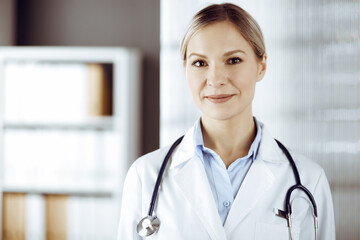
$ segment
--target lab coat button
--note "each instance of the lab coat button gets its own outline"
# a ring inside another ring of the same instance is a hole
[[[231,203],[230,201],[224,201],[223,203],[224,207],[229,207]]]

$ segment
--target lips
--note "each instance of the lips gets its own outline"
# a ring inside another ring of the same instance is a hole
[[[205,96],[206,99],[213,103],[223,103],[228,101],[235,95],[233,94],[219,94],[217,95],[209,95]]]

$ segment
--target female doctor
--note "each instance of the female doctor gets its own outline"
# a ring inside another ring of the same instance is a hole
[[[148,212],[154,188],[161,166],[171,146],[162,148],[135,160],[128,172],[124,186],[118,236],[118,240],[152,239],[171,240],[251,240],[313,239],[330,240],[335,239],[335,230],[332,199],[327,179],[323,170],[314,162],[292,152],[302,185],[311,193],[318,206],[315,210],[309,197],[303,190],[297,188],[290,194],[291,216],[286,218],[284,202],[289,188],[296,184],[293,169],[285,153],[270,134],[265,125],[252,115],[252,104],[256,83],[262,79],[265,73],[267,57],[262,33],[256,21],[243,9],[233,4],[216,4],[201,10],[195,15],[189,28],[182,41],[181,50],[186,78],[195,104],[201,112],[201,117],[188,132],[170,155],[161,179],[152,212]],[[317,210],[318,222],[314,223],[314,214]]]

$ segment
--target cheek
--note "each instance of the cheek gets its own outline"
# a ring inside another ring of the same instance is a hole
[[[244,70],[241,70],[235,71],[231,73],[231,79],[234,79],[234,83],[238,89],[244,92],[248,90],[250,90],[254,89],[256,82],[257,78],[256,77],[256,71],[251,71],[248,69]]]
[[[199,95],[200,89],[201,91],[202,81],[202,76],[198,72],[194,72],[190,70],[186,70],[186,79],[190,90],[192,95],[194,96]]]

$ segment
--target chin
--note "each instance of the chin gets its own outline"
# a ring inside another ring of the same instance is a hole
[[[220,121],[224,121],[229,120],[233,118],[239,114],[236,114],[232,113],[232,114],[225,112],[216,112],[214,111],[209,113],[203,112],[202,116],[203,115],[205,115],[207,118]]]
[[[212,108],[202,109],[202,115],[206,117],[207,118],[214,120],[223,121],[229,120],[240,119],[245,116],[250,115],[252,116],[251,103],[250,105],[242,106],[230,106],[219,108]]]

